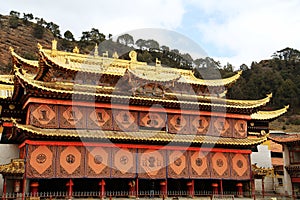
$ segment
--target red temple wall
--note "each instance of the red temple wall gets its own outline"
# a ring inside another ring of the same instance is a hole
[[[28,147],[26,167],[26,178],[82,178],[86,177],[93,178],[133,178],[135,177],[153,179],[176,178],[182,178],[203,179],[207,178],[249,180],[250,178],[250,155],[248,151],[242,150],[211,149],[211,151],[201,150],[198,148],[179,149],[175,147],[157,149],[152,146],[138,146],[134,148],[124,146],[120,147],[112,145],[96,146],[70,145],[63,143],[60,145],[54,145],[52,141],[52,144],[26,144]]]

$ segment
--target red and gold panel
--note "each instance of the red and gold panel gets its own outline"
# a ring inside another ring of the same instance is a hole
[[[247,132],[247,121],[245,120],[234,120],[234,137],[239,138],[244,138],[248,135],[246,134]]]
[[[107,130],[111,130],[113,129],[112,124],[112,118],[111,111],[112,110],[95,108],[96,109],[87,109],[87,128],[90,129],[96,129]]]
[[[136,149],[118,148],[113,148],[112,151],[112,162],[111,177],[120,178],[134,178],[136,175]]]
[[[29,178],[53,178],[55,175],[54,169],[55,163],[54,164],[55,148],[52,146],[31,146],[31,144],[28,148],[28,160],[26,168],[26,176]]]
[[[146,127],[159,129],[164,128],[166,123],[165,124],[166,118],[166,114],[162,113],[148,112],[141,112],[140,115],[139,125],[143,127]]]
[[[169,114],[168,117],[168,122],[169,132],[172,133],[177,133],[188,134],[190,133],[189,124],[189,116],[185,115]]]
[[[249,155],[247,154],[231,154],[232,159],[231,164],[232,162],[232,170],[231,175],[233,178],[240,179],[250,179],[250,170]]]
[[[139,149],[138,152],[138,174],[139,178],[148,178],[152,179],[161,178],[166,178],[166,155],[165,157],[166,152],[162,150],[153,150]]]
[[[189,163],[190,161],[189,168],[190,166],[189,172],[190,170],[190,177],[193,178],[210,178],[210,167],[211,169],[210,163],[211,157],[209,152],[193,151],[189,151],[188,153],[190,158]]]
[[[125,110],[115,110],[112,112],[113,118],[113,122],[114,130],[125,131],[138,131],[138,123],[137,125],[138,119],[138,113],[136,112],[132,112]]]
[[[86,128],[86,109],[82,107],[66,106],[61,106],[59,107],[60,111],[60,128]]]
[[[215,152],[217,153],[212,153],[211,160],[211,177],[214,178],[229,178],[230,176],[230,155],[229,153]]]
[[[49,128],[58,128],[58,106],[54,105],[49,105],[41,104],[43,105],[36,104],[32,104],[34,105],[30,105],[29,110],[30,113],[29,118],[29,122],[30,124],[38,127]]]
[[[85,155],[84,151],[85,151],[84,147],[66,146],[59,146],[58,149],[57,166],[57,176],[60,177],[83,177],[84,175],[84,159]]]
[[[230,122],[228,119],[219,117],[221,118],[212,118],[213,133],[209,133],[216,136],[228,137],[232,137],[232,134]]]
[[[110,176],[110,171],[111,153],[110,148],[100,147],[94,147],[92,148],[87,148],[86,151],[86,173],[85,173],[87,177],[96,177],[109,178]]]
[[[168,151],[168,177],[171,178],[187,178],[189,174],[188,173],[188,160],[187,151]]]
[[[191,129],[191,133],[194,134],[205,134],[209,131],[208,130],[210,123],[210,118],[202,116],[197,116],[191,115],[190,117]]]

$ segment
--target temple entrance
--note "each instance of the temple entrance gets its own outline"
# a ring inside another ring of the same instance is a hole
[[[195,179],[194,182],[194,187],[195,195],[199,195],[202,196],[200,195],[211,194],[212,192],[212,184],[217,181],[214,181],[210,179]]]
[[[142,179],[141,179],[139,179],[139,190],[140,196],[151,197],[158,196],[160,192],[160,182],[161,180]]]

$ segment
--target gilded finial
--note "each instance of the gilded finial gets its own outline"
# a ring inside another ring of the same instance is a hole
[[[73,50],[73,53],[75,53],[79,54],[79,49],[76,45]]]
[[[119,57],[117,52],[114,52],[112,57],[115,59],[118,59]]]
[[[96,42],[94,53],[94,56],[98,56],[98,46]]]
[[[134,51],[130,51],[129,54],[129,56],[132,62],[136,62],[137,60],[137,53]]]
[[[54,40],[52,40],[52,50],[57,50],[57,42],[54,38]]]
[[[161,66],[161,62],[157,57],[156,60],[156,66]]]
[[[14,48],[10,46],[9,49],[9,50],[11,53],[14,52]]]
[[[42,50],[43,47],[42,46],[40,43],[37,43],[37,46],[39,50]]]
[[[104,57],[108,57],[108,51],[107,51],[101,55]]]

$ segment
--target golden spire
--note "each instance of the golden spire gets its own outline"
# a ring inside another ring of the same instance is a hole
[[[57,50],[57,40],[53,39],[55,40],[52,40],[52,50]]]
[[[76,45],[73,50],[73,53],[75,53],[79,54],[79,49]]]
[[[112,57],[115,59],[118,59],[119,57],[117,52],[116,51],[114,52]]]
[[[94,53],[94,56],[98,56],[98,46],[96,42]]]

